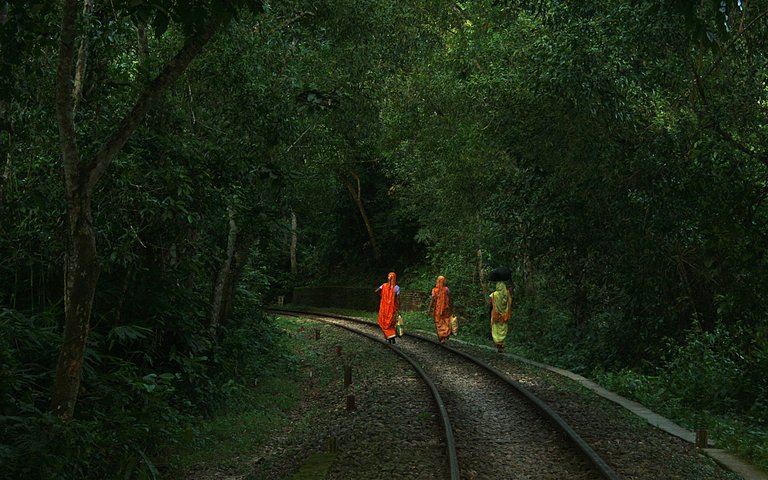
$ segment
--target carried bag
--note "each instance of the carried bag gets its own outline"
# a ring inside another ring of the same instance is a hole
[[[459,326],[458,321],[458,319],[456,315],[452,315],[450,318],[450,323],[452,334],[455,335],[458,333]]]
[[[395,325],[396,335],[401,338],[404,334],[404,323],[401,315],[397,315],[397,320]]]

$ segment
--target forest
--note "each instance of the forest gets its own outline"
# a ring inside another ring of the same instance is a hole
[[[7,478],[161,478],[159,467],[178,444],[194,441],[197,424],[243,399],[249,379],[268,364],[286,360],[279,331],[266,308],[298,286],[377,286],[394,270],[404,290],[429,291],[438,273],[447,276],[466,328],[484,334],[489,270],[502,265],[512,268],[515,288],[511,340],[520,353],[590,376],[606,387],[660,409],[689,426],[708,428],[719,443],[768,469],[768,69],[768,3],[758,0],[574,1],[562,0],[285,0],[0,0],[0,463]]]

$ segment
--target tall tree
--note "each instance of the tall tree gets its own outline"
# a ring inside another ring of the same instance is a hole
[[[94,191],[110,164],[166,89],[178,78],[218,30],[233,14],[234,3],[223,1],[203,2],[194,6],[168,2],[131,2],[134,9],[140,8],[143,15],[154,14],[159,35],[164,33],[170,15],[179,19],[186,32],[184,43],[172,59],[168,61],[154,79],[143,86],[133,104],[114,127],[109,135],[89,158],[83,158],[79,146],[75,107],[82,88],[87,52],[87,31],[82,31],[79,55],[76,60],[78,25],[87,25],[91,14],[88,0],[82,10],[77,0],[65,0],[62,9],[56,84],[56,108],[65,184],[68,224],[69,250],[65,260],[64,286],[65,322],[63,339],[51,401],[51,409],[59,417],[68,418],[73,415],[77,399],[93,304],[99,273],[99,262],[92,209]],[[76,64],[75,78],[72,71]]]

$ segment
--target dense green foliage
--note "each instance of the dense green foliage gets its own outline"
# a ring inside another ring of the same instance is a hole
[[[502,263],[515,271],[513,342],[522,352],[585,372],[596,372],[628,393],[684,411],[733,418],[765,445],[768,397],[768,259],[766,253],[768,183],[768,13],[760,2],[601,2],[397,1],[387,0],[301,2],[187,1],[78,2],[78,45],[85,45],[87,61],[74,119],[83,160],[92,157],[140,95],[188,39],[214,18],[222,25],[193,63],[161,95],[108,167],[91,198],[100,268],[75,418],[64,423],[48,411],[64,316],[64,277],[71,247],[54,95],[62,1],[0,1],[0,461],[13,475],[148,478],[156,476],[175,445],[195,436],[195,420],[237,397],[260,364],[281,354],[262,307],[295,285],[357,283],[374,286],[395,269],[405,288],[428,291],[438,273],[446,276],[469,331],[481,338],[487,334],[484,274]],[[765,448],[749,452],[768,464]],[[291,260],[291,234],[296,234],[295,264]]]
[[[608,2],[581,7],[553,2],[544,11],[526,12],[473,2],[464,4],[465,23],[445,34],[445,43],[411,71],[389,82],[393,96],[382,114],[387,127],[384,143],[395,186],[420,220],[419,239],[429,245],[434,267],[463,288],[480,249],[487,265],[507,264],[516,269],[516,313],[513,320],[515,341],[525,352],[581,371],[623,369],[657,377],[659,395],[699,414],[732,413],[747,416],[755,431],[765,431],[764,408],[768,387],[763,374],[768,346],[766,315],[766,231],[767,104],[764,11],[732,11],[727,33],[719,29],[724,19],[716,12]]]

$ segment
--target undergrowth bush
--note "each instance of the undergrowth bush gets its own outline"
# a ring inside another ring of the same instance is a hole
[[[73,420],[63,421],[47,412],[61,338],[56,322],[57,309],[28,316],[16,310],[0,309],[0,450],[1,478],[112,479],[159,478],[178,444],[194,442],[197,435],[195,418],[213,413],[224,405],[243,396],[247,385],[252,385],[261,365],[276,361],[281,351],[275,346],[280,339],[261,312],[254,307],[243,316],[230,321],[217,342],[206,338],[203,332],[188,331],[186,340],[171,346],[169,355],[163,359],[164,348],[156,348],[157,333],[141,325],[121,325],[104,334],[94,330],[90,336],[77,408]],[[191,343],[195,349],[183,347]]]
[[[748,413],[764,401],[764,386],[753,384],[745,374],[747,361],[743,354],[742,341],[738,335],[719,327],[708,332],[695,327],[688,332],[682,344],[667,340],[666,351],[652,375],[625,368],[621,370],[610,372],[601,367],[596,373],[600,380],[611,388],[650,404],[664,404],[669,411],[675,406],[687,411],[703,411],[724,414],[737,412]]]
[[[563,311],[553,307],[539,297],[526,297],[522,295],[518,295],[512,309],[508,346],[530,358],[579,371],[584,369],[584,357],[586,352],[579,348],[577,331],[567,314]]]
[[[677,397],[693,409],[721,412],[731,412],[739,410],[739,399],[744,398],[745,390],[751,390],[754,386],[745,384],[744,369],[745,361],[737,335],[721,327],[709,332],[694,327],[687,335],[681,346],[669,341],[660,374],[671,397]]]
[[[764,468],[768,467],[768,436],[766,419],[768,402],[768,391],[765,377],[756,377],[750,373],[765,361],[761,344],[756,344],[738,327],[729,330],[719,326],[711,331],[703,331],[696,325],[688,331],[682,343],[667,340],[665,352],[653,374],[644,373],[626,368],[611,372],[598,367],[593,373],[594,379],[607,388],[637,401],[662,414],[674,419],[690,429],[703,428],[708,430],[719,446],[738,452]]]

